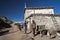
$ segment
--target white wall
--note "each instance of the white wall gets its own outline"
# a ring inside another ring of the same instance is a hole
[[[33,14],[33,10],[29,9],[30,10],[26,9],[25,12],[25,17],[26,19],[29,15]]]
[[[54,10],[52,9],[26,9],[25,12],[25,17],[29,17],[28,16],[35,13],[36,14],[54,14]]]
[[[35,10],[36,15],[37,13],[41,14],[39,13],[44,14],[54,14],[54,13],[53,9],[39,9]]]

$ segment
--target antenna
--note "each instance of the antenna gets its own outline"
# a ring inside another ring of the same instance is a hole
[[[25,4],[25,9],[26,7],[26,2]]]

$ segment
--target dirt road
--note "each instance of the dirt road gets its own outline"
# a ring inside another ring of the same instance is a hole
[[[17,26],[12,25],[14,26],[14,32],[13,32],[0,36],[0,40],[31,40],[32,34],[33,33],[28,34],[28,36],[25,36],[27,35],[23,33],[25,32],[18,30],[16,29],[18,29]],[[56,37],[55,39],[51,39],[47,36],[43,36],[41,39],[40,35],[40,34],[36,36],[35,35],[34,40],[60,40],[60,37]],[[11,31],[12,31],[12,30],[11,29]]]

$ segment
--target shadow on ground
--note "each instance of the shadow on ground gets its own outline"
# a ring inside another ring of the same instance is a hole
[[[9,30],[1,32],[0,31],[0,36],[2,36],[8,34]]]

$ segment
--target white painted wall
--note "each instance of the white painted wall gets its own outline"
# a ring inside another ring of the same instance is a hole
[[[26,9],[25,12],[25,17],[26,19],[29,15],[33,14],[33,10],[29,9],[30,10]]]
[[[54,14],[54,10],[52,9],[26,9],[25,12],[25,17],[29,17],[28,16],[35,13],[36,14]]]
[[[37,13],[40,14],[40,13],[43,14],[54,14],[54,13],[53,9],[39,9],[35,10],[36,15]]]

